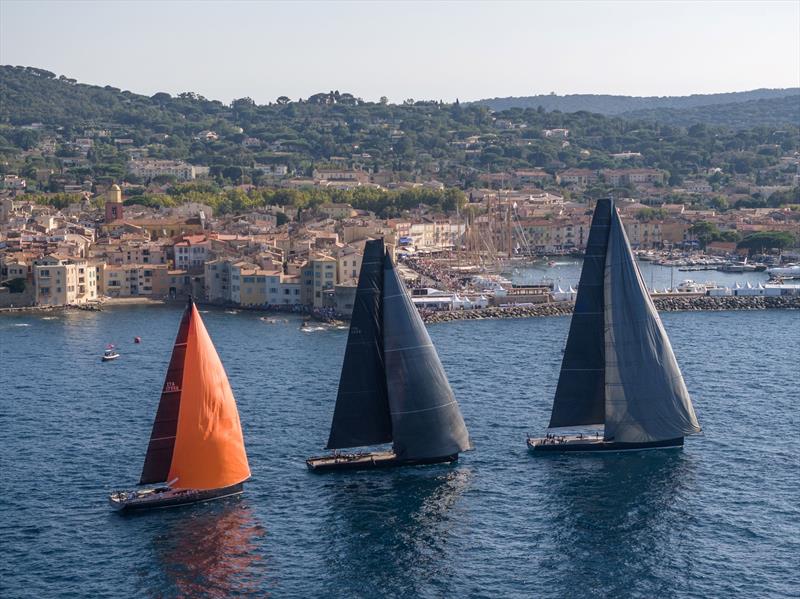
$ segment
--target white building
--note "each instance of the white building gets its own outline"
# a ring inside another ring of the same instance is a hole
[[[144,160],[131,160],[128,169],[131,174],[146,179],[151,179],[158,176],[172,176],[184,181],[195,179],[197,175],[196,167],[183,161],[146,159]]]

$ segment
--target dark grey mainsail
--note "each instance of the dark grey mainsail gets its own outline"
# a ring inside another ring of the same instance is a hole
[[[694,412],[690,397],[667,336],[632,253],[624,228],[612,203],[611,208],[611,223],[605,265],[605,291],[604,295],[605,331],[605,438],[616,442],[635,443],[668,440],[699,432],[700,428]]]
[[[395,269],[389,254],[384,259],[383,321],[385,362],[389,402],[392,422],[394,451],[400,461],[441,457],[454,454],[471,448],[468,433],[461,413],[435,348],[421,319]]]
[[[387,395],[383,353],[382,298],[384,263],[384,244],[382,239],[366,241],[350,328],[341,375],[333,421],[327,446],[329,450],[370,445],[388,442],[392,439],[391,420]]]
[[[603,292],[607,245],[612,204],[611,200],[601,199],[597,203],[592,220],[573,314],[552,410],[549,428],[561,428],[602,425],[604,421],[605,384],[604,329],[604,297]]]

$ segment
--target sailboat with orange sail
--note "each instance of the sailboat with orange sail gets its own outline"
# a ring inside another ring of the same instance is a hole
[[[241,494],[244,482],[251,477],[236,403],[223,366],[194,303],[190,299],[182,318],[173,350],[149,442],[139,485],[152,485],[142,489],[112,492],[108,499],[116,510],[133,510],[174,507]]]

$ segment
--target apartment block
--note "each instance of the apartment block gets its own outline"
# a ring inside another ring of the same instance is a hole
[[[36,291],[36,304],[43,306],[56,306],[84,304],[97,300],[97,268],[84,259],[68,258],[53,254],[34,261],[34,283]]]
[[[120,265],[110,264],[105,264],[100,267],[101,292],[110,297],[125,297],[148,296],[156,298],[167,297],[169,290],[169,267],[165,264],[124,264]]]

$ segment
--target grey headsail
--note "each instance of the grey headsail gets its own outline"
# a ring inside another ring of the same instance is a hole
[[[633,255],[619,216],[612,207],[611,224],[605,268],[605,359],[606,365],[605,438],[619,442],[647,442],[672,439],[699,432],[700,428],[694,412],[690,397],[663,326],[649,294]]]
[[[573,314],[552,410],[549,428],[574,427],[603,424],[604,420],[604,384],[605,380],[603,292],[606,251],[612,207],[611,200],[602,199],[597,202],[592,220]]]
[[[384,246],[383,239],[366,241],[358,283],[337,398],[327,449],[336,449],[363,446],[389,442],[393,438],[386,386],[386,379],[383,355],[382,302]]]
[[[384,292],[383,296],[384,346],[388,393],[392,422],[394,451],[399,459],[421,459],[448,456],[470,448],[468,433],[461,413],[437,353],[422,321],[395,269],[388,253],[384,260]]]

